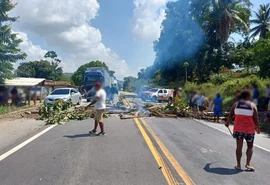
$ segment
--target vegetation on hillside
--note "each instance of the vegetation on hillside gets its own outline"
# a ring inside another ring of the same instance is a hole
[[[156,58],[153,65],[139,71],[137,79],[125,78],[125,87],[129,90],[138,88],[143,85],[160,86],[171,88],[184,85],[187,77],[188,84],[185,86],[193,86],[199,89],[203,86],[209,87],[207,94],[211,93],[224,92],[226,96],[232,96],[233,92],[242,89],[242,85],[254,81],[259,84],[265,84],[270,75],[270,52],[270,4],[261,5],[257,11],[252,13],[251,9],[252,5],[249,0],[207,0],[203,1],[199,0],[175,0],[167,3],[166,13],[166,17],[162,23],[162,31],[159,39],[154,42],[154,50],[156,54]],[[242,69],[243,77],[249,78],[236,79],[233,70],[237,66]],[[232,34],[237,34],[242,36],[242,40],[234,41]],[[228,69],[227,74],[221,74],[223,69]],[[250,74],[256,75],[251,77]]]

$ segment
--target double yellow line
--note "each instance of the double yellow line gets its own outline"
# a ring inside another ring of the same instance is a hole
[[[149,125],[147,124],[145,120],[141,118],[139,119],[136,118],[134,119],[139,129],[149,148],[152,153],[162,172],[168,184],[169,185],[177,185],[178,183],[176,179],[173,176],[168,166],[163,159],[160,154],[157,150],[149,136],[145,130],[146,129],[152,138],[157,144],[157,145],[178,174],[186,185],[195,185],[194,181],[193,181],[185,171],[174,157],[168,150],[158,137],[156,135]]]

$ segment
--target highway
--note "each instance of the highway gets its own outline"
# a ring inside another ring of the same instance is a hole
[[[24,145],[19,149],[9,155],[10,150],[0,150],[0,185],[7,185],[167,185],[181,184],[194,185],[236,185],[240,184],[251,185],[255,184],[262,185],[269,184],[270,174],[270,150],[255,147],[252,161],[256,169],[255,172],[238,171],[234,170],[235,160],[235,141],[231,136],[198,121],[189,119],[154,118],[154,117],[137,119],[121,120],[114,116],[105,120],[106,136],[89,136],[88,131],[92,129],[93,120],[73,121],[64,125],[44,127],[47,131],[31,140],[36,133],[17,143],[22,143],[30,139],[30,142]],[[245,165],[245,153],[243,149],[242,167]]]

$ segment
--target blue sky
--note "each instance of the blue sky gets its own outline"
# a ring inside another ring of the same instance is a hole
[[[166,17],[164,11],[167,0],[79,0],[69,0],[69,2],[57,0],[50,0],[49,4],[42,0],[24,0],[23,3],[18,0],[14,0],[19,3],[12,13],[20,16],[20,21],[13,26],[14,31],[19,32],[19,36],[25,41],[21,45],[21,49],[27,53],[28,57],[26,61],[37,60],[41,59],[48,50],[55,50],[59,55],[62,60],[61,64],[66,72],[73,72],[80,66],[92,60],[103,60],[111,69],[116,71],[116,76],[120,79],[126,76],[135,76],[140,68],[149,66],[154,63],[155,55],[153,51],[153,41],[159,38],[160,30],[161,21]],[[253,0],[254,10],[258,9],[259,4],[269,2],[269,0]]]
[[[154,59],[153,45],[151,41],[146,41],[135,38],[132,32],[133,26],[133,15],[134,5],[133,1],[129,0],[118,0],[114,1],[102,0],[97,0],[100,4],[100,9],[98,15],[96,19],[92,21],[92,25],[100,30],[103,36],[103,41],[105,45],[111,48],[120,56],[128,62],[130,69],[137,70],[142,67],[147,67],[145,66],[151,65]]]

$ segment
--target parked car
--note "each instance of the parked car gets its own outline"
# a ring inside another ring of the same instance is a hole
[[[172,102],[173,98],[173,90],[169,89],[163,89],[154,88],[150,89],[148,91],[144,91],[142,96],[142,100],[144,101],[147,100],[151,100],[155,102],[158,101],[158,102],[165,101]]]
[[[60,88],[56,89],[49,95],[45,98],[44,103],[45,105],[49,104],[53,104],[56,100],[62,99],[64,101],[68,101],[75,105],[75,104],[80,105],[82,100],[82,96],[80,92],[77,90],[73,88]]]

